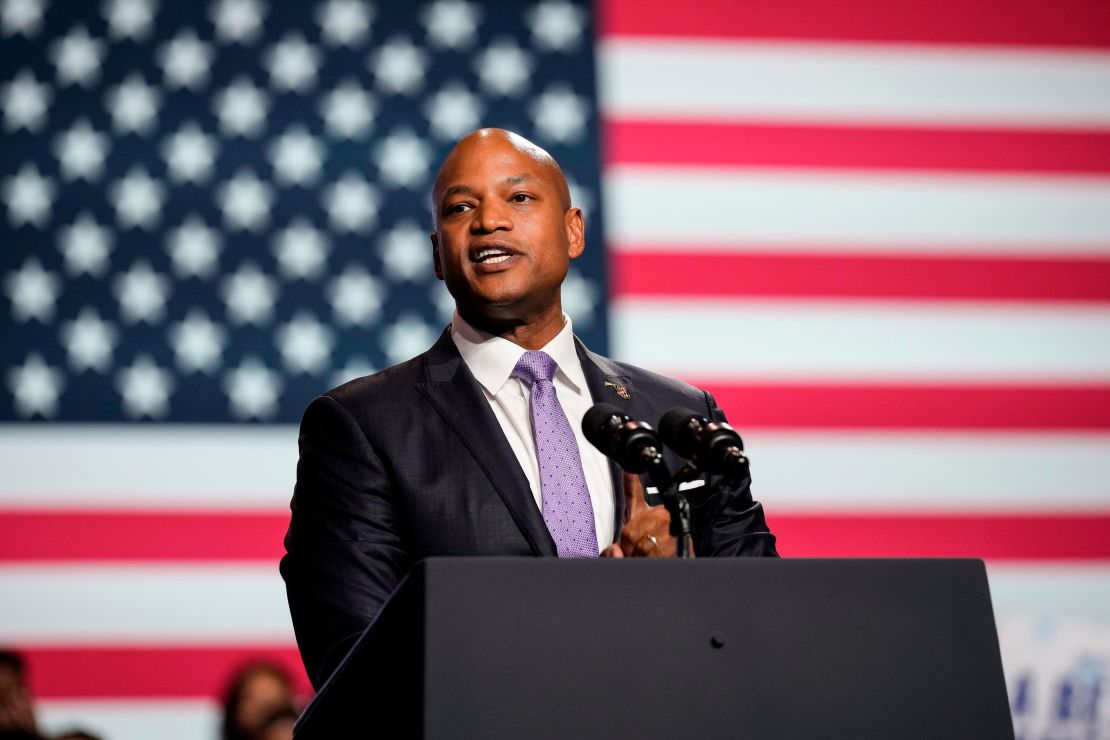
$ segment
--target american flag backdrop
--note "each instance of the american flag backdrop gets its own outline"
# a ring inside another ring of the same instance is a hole
[[[1019,735],[1110,737],[1110,253],[1110,6],[1100,0],[931,2],[605,1],[596,7],[556,0],[515,3],[208,0],[204,2],[0,0],[0,328],[0,640],[26,652],[44,725],[86,724],[113,739],[213,737],[217,695],[229,671],[247,656],[268,656],[291,665],[304,689],[277,567],[296,462],[296,421],[308,400],[331,385],[422,352],[448,321],[451,304],[430,270],[428,180],[455,138],[478,125],[507,126],[546,146],[565,167],[591,230],[564,294],[577,331],[595,350],[709,387],[744,436],[753,458],[755,487],[785,556],[965,556],[986,557]]]

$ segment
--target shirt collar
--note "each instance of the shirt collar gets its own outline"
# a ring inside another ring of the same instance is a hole
[[[451,336],[469,370],[488,393],[495,396],[504,387],[517,363],[526,350],[505,338],[488,334],[469,325],[456,310],[454,314],[451,329]],[[564,312],[564,325],[560,332],[546,345],[541,349],[553,358],[558,366],[557,374],[577,392],[581,392],[586,386],[585,379],[574,341],[572,322]]]

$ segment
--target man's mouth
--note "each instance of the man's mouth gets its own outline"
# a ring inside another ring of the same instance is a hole
[[[513,253],[507,249],[495,247],[482,248],[471,253],[471,261],[480,264],[496,264],[506,261],[512,257]]]

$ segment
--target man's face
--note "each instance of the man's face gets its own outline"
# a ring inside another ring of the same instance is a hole
[[[452,153],[436,181],[435,198],[437,230],[432,236],[436,275],[445,282],[463,315],[504,321],[527,320],[546,311],[561,310],[559,288],[566,274],[569,260],[580,255],[584,246],[583,224],[580,210],[566,207],[565,185],[556,169],[516,147],[504,136],[469,137]]]

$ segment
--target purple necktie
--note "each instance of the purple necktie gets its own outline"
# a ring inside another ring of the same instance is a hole
[[[559,557],[595,557],[599,555],[593,510],[577,443],[565,413],[557,398],[552,379],[558,367],[556,362],[543,351],[527,351],[518,362],[511,374],[531,386],[531,415],[539,467],[543,517],[555,542]]]

